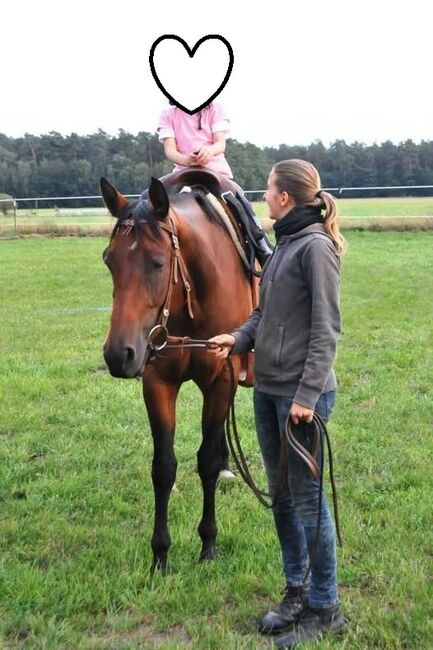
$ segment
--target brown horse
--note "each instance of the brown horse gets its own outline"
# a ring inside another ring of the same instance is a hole
[[[248,275],[227,232],[217,217],[204,211],[192,193],[180,193],[169,195],[160,180],[153,179],[149,189],[149,200],[131,203],[105,180],[101,179],[102,196],[111,214],[118,219],[103,258],[111,272],[114,286],[111,322],[104,346],[104,356],[112,376],[124,378],[142,377],[144,399],[148,413],[154,445],[152,475],[155,497],[155,515],[152,545],[155,566],[165,569],[170,540],[167,523],[168,502],[175,479],[177,463],[174,453],[175,415],[176,399],[182,382],[193,380],[203,393],[202,440],[198,453],[198,468],[203,490],[203,513],[198,529],[202,542],[200,559],[211,559],[215,556],[217,528],[215,518],[215,493],[218,474],[229,456],[224,436],[224,424],[231,394],[226,364],[202,349],[163,350],[149,360],[149,333],[155,325],[166,324],[170,335],[204,339],[232,330],[247,318],[252,308],[252,293]],[[239,357],[233,357],[236,381],[241,367]]]

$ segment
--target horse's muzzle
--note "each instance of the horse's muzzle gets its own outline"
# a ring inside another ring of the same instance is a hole
[[[105,361],[112,376],[118,378],[123,378],[127,379],[134,378],[141,375],[148,357],[149,352],[147,342],[141,342],[137,347],[130,343],[121,343],[115,344],[106,342],[103,347],[103,353]]]

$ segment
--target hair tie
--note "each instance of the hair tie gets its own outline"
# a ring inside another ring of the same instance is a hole
[[[322,189],[320,189],[317,191],[315,196],[318,198],[323,198],[321,197]]]

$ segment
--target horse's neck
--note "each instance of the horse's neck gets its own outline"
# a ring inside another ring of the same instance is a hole
[[[203,267],[205,272],[209,267],[213,267],[215,263],[216,249],[220,252],[223,250],[224,257],[230,257],[233,255],[234,247],[229,235],[223,226],[212,221],[205,212],[200,209],[189,212],[184,209],[178,211],[174,205],[176,217],[175,222],[180,242],[181,252],[186,263],[189,261],[196,267],[198,262]],[[225,245],[221,246],[222,240]],[[224,263],[223,259],[220,263]]]
[[[238,286],[241,292],[249,283],[243,265],[230,236],[225,227],[209,218],[204,211],[200,209],[177,218],[181,252],[186,266],[190,273],[194,275],[192,279],[199,291],[209,290],[209,287],[215,287],[215,291],[220,284],[223,288],[228,283]]]

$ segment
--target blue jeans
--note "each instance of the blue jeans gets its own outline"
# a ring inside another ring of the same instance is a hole
[[[319,481],[313,480],[305,463],[293,450],[289,449],[289,465],[287,486],[273,509],[275,524],[281,548],[284,574],[288,585],[297,586],[302,585],[309,563],[309,555],[314,547],[316,535],[319,494]],[[254,390],[254,403],[257,433],[267,475],[270,493],[274,493],[278,480],[278,463],[281,437],[286,419],[293,397],[277,396]],[[317,608],[326,608],[336,605],[338,601],[336,574],[336,549],[335,530],[325,495],[323,493],[320,534],[314,564],[311,571],[310,593],[309,600],[311,606]],[[326,421],[329,419],[335,402],[335,390],[321,395],[314,410]],[[299,442],[308,448],[305,428]]]

